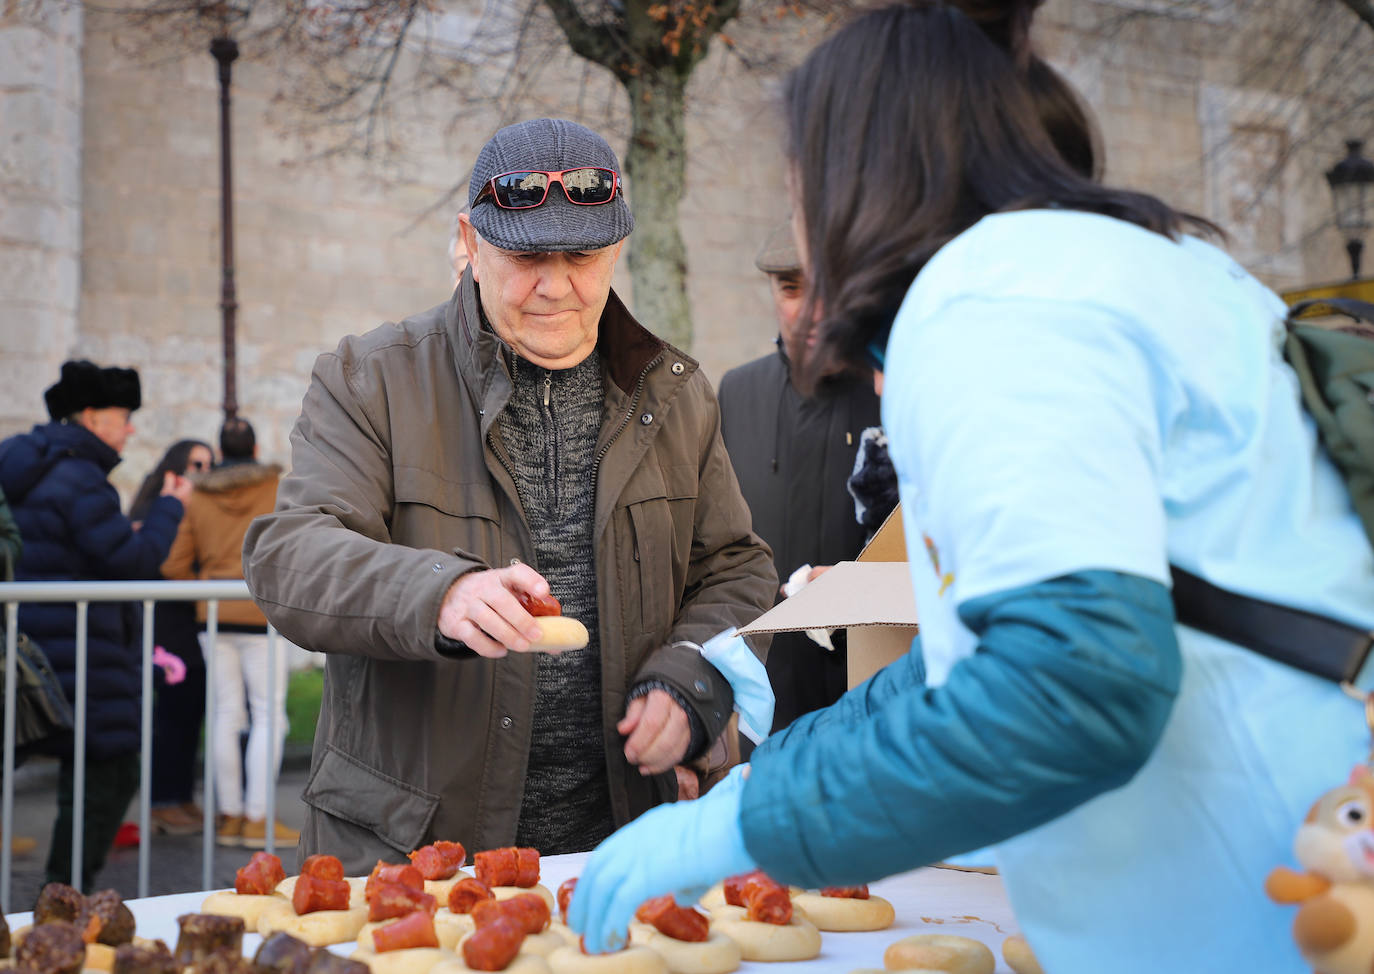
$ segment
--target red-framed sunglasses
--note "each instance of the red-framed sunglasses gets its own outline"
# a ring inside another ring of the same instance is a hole
[[[618,186],[618,172],[602,167],[580,167],[561,171],[512,171],[495,176],[486,183],[473,201],[473,207],[490,198],[500,207],[508,209],[520,209],[536,207],[544,203],[553,182],[559,184],[569,202],[579,205],[598,205],[608,203],[614,199]]]

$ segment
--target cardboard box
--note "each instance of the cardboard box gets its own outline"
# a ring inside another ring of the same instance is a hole
[[[915,600],[910,581],[901,513],[899,504],[855,561],[838,563],[803,589],[738,631],[745,634],[844,628],[848,630],[848,684],[852,688],[907,652],[918,627]]]

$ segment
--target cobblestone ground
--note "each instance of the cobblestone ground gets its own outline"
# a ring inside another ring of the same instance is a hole
[[[56,807],[57,762],[35,759],[18,769],[15,778],[15,835],[37,839],[36,849],[13,857],[8,913],[29,911],[44,882],[44,871]],[[151,842],[148,896],[187,892],[202,888],[202,836],[153,835],[145,840]],[[308,776],[308,758],[288,756],[278,781],[276,808],[279,819],[294,828],[301,827],[306,809],[300,797]],[[115,888],[126,900],[138,896],[138,847],[114,848],[96,882],[98,888]],[[246,862],[252,851],[216,845],[214,852],[211,888],[232,886],[236,869]],[[277,849],[289,873],[294,871],[294,849]],[[138,821],[137,796],[125,816],[125,821]]]

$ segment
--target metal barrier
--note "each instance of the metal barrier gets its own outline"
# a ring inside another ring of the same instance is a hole
[[[87,696],[87,615],[90,602],[143,602],[143,610],[138,892],[140,898],[148,895],[150,828],[153,679],[153,612],[157,601],[207,601],[206,724],[203,765],[203,800],[202,889],[211,889],[215,840],[214,735],[212,725],[216,696],[215,660],[219,601],[251,598],[244,581],[150,581],[24,582],[0,583],[0,601],[5,602],[6,622],[4,667],[3,784],[0,802],[0,834],[7,838],[0,845],[0,912],[10,913],[12,852],[8,838],[13,835],[16,677],[16,655],[19,603],[76,603],[76,690],[74,699],[72,885],[80,889],[83,846]],[[267,699],[275,703],[278,642],[276,630],[268,627]],[[266,788],[266,849],[275,852],[275,786]],[[269,763],[278,744],[277,707],[269,706],[267,725]]]

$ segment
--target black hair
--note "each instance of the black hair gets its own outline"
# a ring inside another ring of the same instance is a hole
[[[254,429],[248,420],[236,417],[225,421],[221,428],[219,436],[221,455],[224,462],[253,459],[256,442]]]
[[[169,447],[157,464],[144,479],[133,499],[129,511],[129,518],[134,521],[143,521],[150,504],[162,491],[166,473],[170,471],[180,475],[184,474],[187,468],[191,451],[197,446],[204,447],[213,457],[213,450],[208,443],[194,439],[183,439],[176,442]]]
[[[864,348],[885,332],[914,277],[935,252],[986,215],[1003,211],[1050,206],[1111,216],[1172,237],[1187,224],[1215,231],[1207,221],[1181,214],[1154,197],[1093,182],[1097,161],[1090,118],[1076,98],[1067,106],[1056,96],[1073,91],[1029,50],[1029,25],[1037,0],[923,0],[865,12],[820,45],[787,79],[784,94],[790,163],[805,227],[810,290],[806,315],[819,308],[816,340],[801,370],[801,385],[865,360]],[[1059,118],[1057,139],[1042,120],[1042,110]]]

